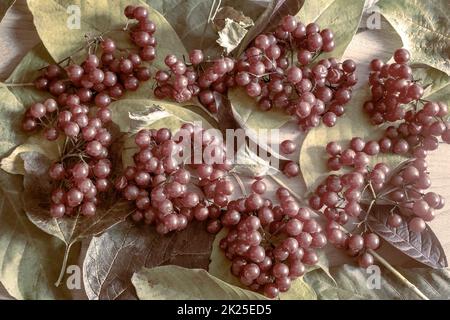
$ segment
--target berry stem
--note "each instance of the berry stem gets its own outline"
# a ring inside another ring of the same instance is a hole
[[[205,23],[202,36],[199,47],[202,48],[203,46],[205,36],[209,23],[213,21],[213,19],[217,13],[218,9],[220,8],[221,0],[219,0],[219,4],[216,6],[216,0],[213,0],[208,17],[207,21]],[[216,7],[216,9],[215,11],[214,9]]]
[[[372,249],[370,249],[366,250],[386,268],[390,271],[406,286],[417,294],[421,299],[425,300],[429,300],[429,298],[422,292],[412,283],[406,278],[398,271],[386,260]]]
[[[232,175],[235,179],[237,182],[244,197],[248,196],[247,195],[247,192],[244,184],[242,180],[236,173],[233,172],[229,174]]]
[[[61,267],[59,276],[56,282],[55,281],[55,286],[58,287],[61,283],[64,277],[64,275],[66,271],[69,254],[71,249],[72,243],[66,245],[64,256]]]
[[[30,86],[34,86],[34,83],[5,83],[4,85],[7,87],[21,87]]]

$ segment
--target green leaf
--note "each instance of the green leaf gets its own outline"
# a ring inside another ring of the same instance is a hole
[[[97,237],[93,237],[89,245],[83,265],[83,280],[88,298],[94,300],[137,299],[131,281],[132,275],[145,267],[150,268],[163,265],[177,265],[189,268],[207,268],[214,236],[207,232],[204,223],[190,223],[187,229],[180,232],[174,232],[162,237],[154,228],[147,225],[139,225],[130,221],[119,224]]]
[[[16,0],[4,0],[0,2],[0,23],[10,8],[12,7]]]
[[[140,300],[239,300],[268,300],[265,297],[257,293],[231,285],[211,275],[206,271],[202,269],[189,269],[177,266],[163,266],[150,269],[144,268],[133,275],[132,282],[135,287]]]
[[[64,246],[57,240],[41,231],[28,220],[24,211],[21,197],[23,192],[22,177],[9,175],[0,170],[0,280],[10,295],[17,299],[59,299],[68,298],[68,292],[62,288],[56,288],[53,284],[58,277],[59,265],[54,263],[64,255]]]
[[[219,246],[220,240],[226,236],[228,230],[224,228],[217,234],[213,244],[210,260],[211,260],[208,270],[210,274],[234,286],[245,288],[244,284],[241,284],[238,278],[233,275],[230,270],[231,266],[231,262],[225,255]],[[290,290],[284,293],[280,293],[280,300],[315,300],[317,297],[313,289],[309,285],[304,282],[303,278],[299,278],[292,282]]]
[[[365,0],[350,1],[344,0],[320,0],[318,1],[312,1],[302,8],[297,16],[298,16],[303,23],[307,24],[313,22],[317,23],[322,28],[330,28],[334,34],[335,48],[332,52],[320,55],[320,58],[333,57],[341,58],[358,29],[364,9]]]
[[[354,137],[360,137],[366,140],[376,140],[382,136],[383,130],[378,127],[371,124],[368,117],[364,112],[362,108],[365,101],[369,100],[370,94],[367,87],[363,87],[354,92],[354,96],[347,106],[345,115],[339,119],[334,127],[330,128],[323,125],[310,130],[302,144],[300,155],[300,166],[303,178],[310,191],[330,173],[327,167],[327,155],[324,147],[330,142],[335,141],[341,143],[343,147],[347,146],[350,140]],[[403,161],[404,157],[388,154],[381,154],[370,158],[373,163],[383,162],[393,167],[395,167]]]
[[[348,265],[330,268],[330,271],[337,283],[333,283],[323,271],[317,270],[307,273],[304,278],[307,283],[314,288],[319,299],[348,300],[358,299],[389,300],[395,299],[410,300],[419,298],[413,291],[389,271],[383,268],[380,274],[380,287],[374,286],[379,278],[374,273],[375,269],[364,269]],[[399,272],[413,284],[430,299],[450,299],[450,273],[448,269],[443,269],[435,270],[427,268],[413,268],[409,269],[397,268]]]
[[[411,53],[411,62],[424,63],[444,72],[450,75],[450,60],[447,58],[450,50],[450,19],[447,0],[424,1],[416,0],[400,0],[396,1],[382,0],[377,3],[383,15],[390,23],[401,37],[404,47],[408,49]]]
[[[7,84],[31,84],[40,74],[39,70],[49,65],[55,63],[42,43],[40,43],[34,47],[31,51],[27,53],[6,81]],[[21,86],[11,86],[10,90],[24,106],[28,106],[38,101],[43,101],[51,96],[48,92],[37,90],[34,86],[26,85]]]

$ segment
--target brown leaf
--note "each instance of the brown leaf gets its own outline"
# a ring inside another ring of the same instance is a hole
[[[230,102],[227,96],[221,94],[217,92],[214,92],[214,96],[215,102],[218,108],[217,119],[218,119],[217,124],[222,133],[225,138],[226,134],[226,129],[236,129],[241,128],[234,117]]]
[[[12,7],[15,2],[15,0],[2,0],[0,3],[0,22],[1,22],[3,18],[11,7]]]
[[[387,222],[392,206],[382,205],[378,205],[373,207],[372,211],[369,215],[367,222],[371,230],[379,235],[393,246],[412,258],[417,261],[434,268],[443,268],[448,266],[448,265],[445,253],[438,239],[429,226],[420,234],[410,231],[408,225],[408,219],[404,218],[401,225],[397,228],[390,227]]]
[[[163,236],[157,234],[153,227],[145,226],[138,226],[131,222],[125,222],[118,225],[101,235],[93,238],[87,251],[83,267],[83,280],[88,298],[94,300],[137,299],[131,280],[134,273],[139,271],[144,267],[150,268],[163,265],[177,265],[189,268],[201,268],[205,269],[208,267],[212,244],[214,236],[206,232],[204,223],[193,223],[184,231]]]

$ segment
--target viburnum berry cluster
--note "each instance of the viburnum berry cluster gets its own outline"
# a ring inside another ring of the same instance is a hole
[[[128,6],[125,10],[125,15],[130,19],[137,19],[137,23],[129,28],[130,38],[137,47],[136,52],[130,52],[117,47],[116,43],[111,39],[100,36],[88,41],[89,53],[86,58],[80,65],[72,62],[71,56],[59,64],[51,65],[46,68],[41,76],[34,81],[37,89],[49,91],[53,96],[58,97],[58,104],[65,106],[68,100],[79,103],[89,103],[94,102],[96,106],[103,108],[108,107],[112,100],[121,98],[127,90],[136,91],[139,87],[140,82],[149,80],[151,76],[149,68],[143,65],[143,61],[154,61],[156,54],[156,41],[154,34],[156,27],[154,23],[148,19],[148,10],[143,7]],[[102,48],[102,53],[100,57],[90,52],[98,46]],[[66,61],[70,63],[64,69],[59,65]],[[125,32],[125,30],[120,30],[119,32]]]
[[[429,152],[437,149],[439,145],[439,137],[448,142],[449,123],[444,120],[448,112],[446,103],[421,100],[423,88],[412,79],[412,70],[407,64],[410,56],[408,50],[400,49],[394,53],[395,64],[385,64],[376,58],[370,65],[372,71],[369,82],[372,90],[372,100],[365,103],[363,108],[370,115],[374,125],[380,125],[386,122],[396,122],[386,128],[382,139],[366,141],[358,136],[350,140],[348,148],[344,149],[339,143],[331,141],[325,148],[329,156],[327,164],[330,171],[351,170],[341,175],[331,174],[316,189],[309,202],[313,209],[322,211],[328,222],[326,229],[329,242],[340,248],[346,249],[351,256],[358,256],[361,267],[367,267],[373,264],[374,258],[366,249],[376,250],[380,243],[378,235],[368,231],[367,218],[379,205],[390,206],[388,221],[389,227],[396,228],[407,222],[410,232],[421,233],[427,228],[426,223],[434,219],[436,210],[444,208],[444,198],[434,192],[427,192],[431,185],[426,158]],[[408,155],[410,159],[396,168],[391,168],[383,163],[378,163],[372,168],[370,158],[381,152]],[[348,233],[343,227],[350,221],[358,226]]]
[[[214,94],[226,94],[228,89],[237,86],[245,88],[248,95],[256,99],[261,109],[266,111],[274,107],[281,109],[294,117],[303,130],[319,125],[321,120],[328,126],[334,126],[337,118],[344,114],[344,105],[350,101],[353,87],[357,82],[355,61],[349,60],[339,63],[333,58],[320,60],[313,65],[314,60],[321,52],[331,52],[334,48],[334,35],[330,29],[321,29],[316,23],[305,25],[292,16],[286,16],[274,32],[258,35],[252,44],[237,61],[229,57],[224,57],[207,60],[201,50],[193,50],[189,55],[189,62],[182,61],[171,53],[164,60],[170,70],[159,70],[155,77],[158,84],[154,92],[156,97],[163,99],[169,97],[179,102],[186,102],[196,95],[203,106],[213,113],[219,111]]]
[[[56,186],[51,195],[51,201],[50,214],[52,217],[59,218],[65,215],[75,215],[79,213],[85,216],[92,216],[96,213],[101,194],[107,192],[110,188],[111,184],[109,179],[112,169],[112,162],[108,159],[109,153],[108,149],[112,142],[112,135],[104,125],[110,121],[110,116],[108,119],[96,117],[88,118],[86,114],[82,113],[76,115],[85,117],[87,124],[80,133],[76,126],[71,126],[70,123],[59,123],[59,126],[64,126],[64,131],[66,135],[66,139],[61,159],[51,165],[48,172],[51,179],[55,182]]]
[[[372,94],[372,99],[364,104],[364,111],[369,114],[374,125],[379,125],[391,122],[396,123],[386,128],[384,137],[380,141],[380,147],[385,152],[393,152],[397,154],[404,154],[409,153],[416,156],[423,155],[425,151],[433,151],[439,147],[439,138],[450,144],[450,123],[445,119],[448,114],[448,106],[442,101],[435,102],[422,99],[424,88],[413,77],[412,69],[408,64],[411,54],[405,49],[398,49],[394,54],[395,63],[385,64],[379,59],[373,60],[370,65],[371,71],[369,82]]]
[[[235,81],[238,86],[244,87],[248,95],[257,99],[260,109],[265,110],[278,108],[293,116],[298,122],[301,129],[305,130],[320,125],[321,119],[326,126],[334,126],[338,117],[344,114],[344,105],[350,101],[353,87],[358,81],[355,73],[356,65],[353,60],[346,60],[342,64],[337,62],[335,58],[323,59],[314,64],[314,59],[322,52],[330,52],[335,48],[333,32],[329,29],[321,29],[316,23],[311,23],[306,26],[291,16],[286,16],[281,21],[275,32],[260,35],[255,38],[253,45],[248,48],[236,64],[236,76]]]
[[[112,114],[108,107],[114,99],[120,99],[127,90],[134,91],[138,89],[140,81],[147,81],[152,77],[149,68],[143,65],[143,61],[154,61],[156,41],[154,35],[156,25],[148,19],[148,10],[143,7],[128,6],[125,10],[126,18],[138,20],[136,24],[130,27],[130,39],[137,46],[136,53],[120,49],[112,39],[101,36],[89,40],[87,45],[88,53],[85,59],[80,65],[73,62],[71,56],[57,64],[50,65],[43,69],[42,73],[34,82],[35,87],[40,90],[48,91],[54,98],[32,104],[25,113],[22,123],[23,131],[32,132],[42,129],[46,140],[54,141],[64,134],[65,141],[61,156],[49,169],[49,177],[58,184],[51,197],[50,214],[55,217],[80,213],[86,216],[91,216],[95,214],[100,194],[110,190],[109,178],[112,166],[108,149],[112,142],[112,136],[109,129]],[[102,52],[100,58],[95,52],[98,45]],[[64,62],[69,62],[65,68],[61,66]]]
[[[80,214],[87,217],[95,215],[99,205],[107,196],[107,192],[115,189],[126,200],[134,203],[133,221],[153,226],[160,235],[183,230],[193,220],[205,222],[207,231],[214,234],[226,227],[227,234],[220,242],[220,247],[231,262],[231,273],[240,279],[242,284],[271,298],[289,290],[293,281],[305,273],[307,267],[318,263],[317,250],[330,243],[357,258],[360,266],[366,268],[374,263],[373,251],[380,247],[380,237],[370,230],[368,220],[373,211],[389,206],[388,226],[395,228],[408,224],[409,231],[421,233],[444,205],[443,197],[428,190],[431,185],[426,158],[429,152],[437,149],[441,139],[450,144],[450,128],[447,104],[423,99],[424,89],[413,76],[409,52],[403,48],[394,52],[394,63],[386,64],[378,59],[372,60],[369,81],[372,97],[362,106],[374,125],[385,125],[382,139],[367,141],[359,137],[352,137],[347,148],[333,141],[326,145],[328,170],[346,173],[331,173],[315,190],[309,201],[310,208],[301,207],[286,188],[276,190],[277,204],[265,197],[268,187],[261,176],[251,184],[251,193],[239,198],[235,197],[235,186],[231,177],[242,183],[232,171],[233,163],[227,156],[223,141],[209,131],[186,122],[176,133],[167,128],[141,130],[133,137],[138,150],[133,157],[134,164],[128,167],[111,183],[113,165],[110,154],[113,141],[110,124],[112,117],[110,104],[152,77],[148,64],[156,58],[155,24],[149,20],[149,11],[143,6],[126,6],[124,13],[129,21],[123,30],[110,31],[94,38],[88,38],[86,48],[88,52],[81,64],[75,63],[72,57],[46,67],[34,82],[36,88],[49,93],[54,97],[30,105],[23,117],[22,127],[27,133],[42,129],[46,140],[64,142],[59,158],[50,167],[48,173],[55,188],[51,193],[50,216],[58,218]],[[240,87],[255,100],[262,111],[278,109],[293,117],[301,130],[306,131],[319,125],[334,126],[352,97],[352,88],[357,84],[356,65],[353,60],[337,61],[334,57],[315,61],[320,54],[332,52],[335,48],[334,35],[330,29],[321,29],[316,23],[304,24],[292,16],[285,16],[273,32],[259,34],[237,59],[230,57],[209,58],[199,49],[191,50],[187,61],[173,54],[166,55],[164,62],[168,69],[156,71],[154,94],[159,99],[172,99],[182,104],[196,97],[210,113],[218,113],[217,95],[227,94],[229,88]],[[409,160],[394,169],[383,163],[372,165],[371,158],[380,153],[392,153],[408,156]],[[135,49],[120,49],[116,42],[105,36],[110,32],[128,32]],[[282,172],[288,177],[297,177],[301,171],[296,161],[285,161]],[[292,155],[297,146],[291,139],[280,143],[281,154]],[[312,217],[313,211],[322,213],[328,222],[324,228]]]
[[[276,193],[280,204],[276,205],[270,200],[263,197],[267,187],[263,180],[257,180],[252,185],[252,193],[244,198],[231,201],[221,219],[223,225],[229,228],[226,237],[220,241],[220,248],[225,251],[226,257],[232,261],[231,273],[240,279],[241,283],[256,291],[260,291],[270,298],[276,298],[280,292],[288,291],[293,281],[305,273],[307,265],[314,265],[319,261],[315,249],[326,246],[327,240],[320,225],[311,217],[311,212],[306,208],[301,208],[286,188],[279,188]]]
[[[142,221],[149,225],[156,225],[156,231],[161,234],[185,229],[191,220],[203,221],[208,220],[207,230],[212,233],[217,233],[222,228],[218,219],[221,214],[221,208],[228,204],[228,197],[234,192],[234,186],[228,178],[227,173],[232,167],[227,159],[222,141],[218,141],[205,130],[199,127],[187,123],[182,125],[181,129],[173,135],[169,129],[165,128],[139,131],[134,138],[139,150],[133,157],[135,165],[126,168],[123,175],[118,177],[115,182],[116,189],[121,191],[124,199],[135,202],[136,208],[133,218],[136,222]],[[206,149],[210,149],[211,157],[203,163],[203,156]],[[195,164],[195,152],[200,152],[202,163]],[[202,145],[196,146],[195,141],[200,141]]]
[[[234,86],[234,69],[235,63],[233,59],[229,57],[218,58],[210,61],[205,59],[202,50],[195,49],[190,52],[189,57],[189,62],[182,61],[172,54],[166,56],[165,63],[169,70],[160,70],[156,73],[155,78],[157,82],[157,86],[154,91],[155,96],[160,99],[171,98],[178,102],[185,102],[190,100],[194,97],[198,97],[203,106],[208,109],[211,113],[217,113],[218,109],[214,95],[215,93],[224,94],[227,92],[227,88]]]

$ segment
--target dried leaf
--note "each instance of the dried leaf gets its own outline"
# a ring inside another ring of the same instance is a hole
[[[217,127],[217,122],[211,117],[200,107],[193,105],[183,106],[179,104],[171,102],[157,100],[129,99],[116,101],[109,106],[112,111],[112,120],[119,128],[121,132],[129,133],[124,141],[122,159],[124,167],[132,164],[133,160],[132,156],[138,149],[134,141],[134,134],[139,130],[143,128],[168,128],[173,132],[177,132],[183,123],[195,123],[206,128],[212,128]]]
[[[249,17],[245,16],[243,12],[239,11],[234,8],[230,6],[224,6],[219,9],[216,14],[213,20],[213,23],[217,30],[221,30],[225,28],[226,24],[226,19],[232,20],[240,25],[244,28],[250,27],[254,25],[253,20]]]
[[[11,149],[25,140],[25,135],[20,131],[22,115],[24,111],[24,107],[6,87],[0,82],[0,158],[4,157]]]
[[[292,15],[296,15],[302,7],[304,3],[304,0],[271,0],[269,4],[263,13],[259,15],[258,19],[255,20],[254,27],[251,28],[241,43],[238,50],[235,52],[235,56],[239,57],[253,40],[256,36],[263,32],[267,29],[273,29],[280,22],[283,17],[289,14]]]
[[[264,111],[260,110],[255,100],[249,96],[247,94],[242,88],[236,88],[229,91],[228,97],[230,101],[233,113],[239,125],[244,129],[257,130],[261,128],[266,129],[275,129],[279,128],[288,122],[292,120],[292,117],[278,110],[274,110]]]
[[[130,127],[130,132],[134,133],[153,124],[158,121],[173,116],[163,109],[155,105],[144,111],[129,111]]]
[[[309,3],[305,6],[303,6],[297,15],[298,18],[304,23],[308,23],[316,21],[336,0],[316,0],[315,2]]]
[[[397,1],[381,0],[377,4],[383,15],[390,23],[401,37],[404,47],[408,49],[411,53],[411,62],[424,63],[444,72],[450,75],[450,60],[448,59],[450,50],[450,19],[447,0],[426,1],[414,0],[401,0]]]
[[[373,207],[373,211],[369,214],[367,222],[370,229],[378,234],[389,243],[410,257],[420,262],[433,268],[443,268],[448,266],[447,260],[443,249],[438,239],[429,226],[421,233],[415,233],[409,230],[407,219],[403,219],[402,224],[396,228],[390,227],[387,221],[392,206],[377,205]]]
[[[2,0],[4,1],[0,2],[0,23],[8,11],[13,5],[15,2],[15,0]]]
[[[204,224],[198,223],[193,223],[184,231],[163,236],[157,234],[153,227],[145,226],[138,226],[131,222],[124,222],[112,228],[103,234],[92,239],[86,254],[83,266],[83,280],[88,298],[94,300],[136,299],[136,295],[131,282],[132,275],[145,267],[150,268],[169,264],[182,266],[188,268],[207,268],[211,250],[211,246],[214,236],[206,232]]]
[[[52,218],[49,213],[50,201],[49,196],[53,188],[47,174],[51,161],[43,155],[35,152],[29,152],[21,155],[24,161],[25,174],[24,181],[25,191],[23,195],[24,207],[28,217],[35,225],[43,231],[63,241],[66,247],[66,252],[62,264],[60,277],[57,282],[58,285],[65,270],[66,261],[73,245],[81,240],[101,233],[105,231],[124,220],[133,210],[131,204],[124,200],[117,200],[117,196],[113,190],[102,199],[95,216],[91,217],[85,217],[78,214],[75,216],[65,216],[61,218]]]
[[[230,268],[231,266],[231,262],[224,254],[219,245],[220,240],[226,236],[228,230],[224,228],[222,231],[217,234],[213,244],[210,260],[211,260],[208,270],[210,274],[234,286],[245,288],[244,284],[241,284],[238,278],[231,274]],[[315,300],[317,297],[313,289],[303,281],[303,278],[299,278],[292,282],[290,290],[284,293],[280,293],[280,300]]]
[[[312,190],[329,172],[327,165],[327,157],[325,147],[330,141],[340,142],[345,147],[353,137],[359,137],[372,140],[382,136],[383,130],[371,124],[368,117],[362,109],[363,103],[370,98],[367,87],[364,87],[353,93],[353,98],[346,107],[346,112],[344,116],[339,119],[334,127],[330,128],[323,125],[310,130],[302,144],[300,155],[300,166],[303,178],[309,190]],[[372,163],[383,162],[394,167],[404,161],[404,157],[393,155],[382,154],[371,158]]]
[[[49,141],[38,134],[34,136],[29,137],[24,143],[15,148],[11,154],[1,160],[1,169],[11,174],[17,174],[24,175],[26,174],[24,166],[24,162],[21,156],[23,153],[32,152],[40,153],[50,159],[57,159],[59,155],[59,151],[58,146],[62,145],[62,138],[57,141]]]
[[[0,281],[0,300],[15,300],[7,291],[4,287]]]
[[[381,269],[380,279],[374,273],[373,269],[364,269],[348,265],[344,265],[337,267],[331,267],[330,271],[337,283],[333,283],[323,271],[317,270],[307,273],[304,278],[306,283],[313,287],[319,299],[324,300],[362,300],[360,299],[387,300],[397,299],[406,300],[416,300],[420,298],[400,281],[396,276],[386,269]],[[430,299],[450,299],[450,273],[448,269],[435,270],[427,268],[415,268],[409,269],[397,268],[402,274]],[[379,287],[375,286],[378,279],[380,280]]]
[[[55,61],[60,61],[80,51],[86,44],[86,36],[95,37],[108,32],[107,36],[112,38],[121,49],[128,49],[132,51],[137,49],[130,41],[128,33],[120,31],[125,27],[128,20],[123,13],[126,5],[145,5],[141,0],[120,0],[112,6],[110,1],[104,0],[85,0],[76,2],[69,0],[52,0],[46,1],[28,0],[28,5],[33,15],[36,28],[46,48]],[[175,53],[180,56],[187,55],[186,51],[177,34],[163,16],[152,8],[148,8],[149,12],[149,18],[158,26],[154,36],[158,42],[156,59],[152,62],[153,66],[159,69],[165,68],[164,59],[168,54]],[[127,98],[145,98],[153,96],[152,81],[147,81],[140,86],[139,90],[127,94]],[[80,28],[75,28],[70,24],[73,17],[66,11],[70,5],[78,5],[80,9]],[[74,60],[78,60],[83,55],[77,54]]]
[[[442,101],[448,104],[450,103],[450,76],[445,73],[434,68],[421,65],[413,66],[413,75],[415,80],[419,80],[422,85],[426,87],[424,94],[424,98],[427,98],[427,100],[438,101]]]
[[[214,0],[145,0],[148,4],[160,12],[167,20],[175,30],[188,51],[195,49],[201,49],[205,52],[206,56],[216,57],[222,54],[222,50],[217,43],[217,33],[212,23],[208,20],[211,9],[218,9],[218,2]],[[223,0],[219,3],[225,7],[232,7],[237,11],[241,11],[252,20],[256,20],[264,10],[264,6],[258,1]]]
[[[69,297],[68,291],[63,288],[56,288],[53,284],[59,274],[59,267],[54,260],[62,259],[64,252],[64,246],[57,240],[41,231],[28,220],[24,211],[21,196],[23,192],[22,177],[9,175],[0,170],[0,280],[9,294],[18,300],[29,299],[60,299]]]
[[[188,269],[177,266],[163,266],[150,269],[145,268],[134,274],[132,280],[140,300],[239,300],[268,300],[265,297],[257,293],[239,288],[229,284],[211,275],[206,271],[202,269]]]
[[[217,39],[217,43],[224,48],[227,54],[230,54],[234,49],[238,47],[240,43],[247,33],[249,31],[242,24],[228,18],[225,18],[225,25],[223,29],[218,32],[219,38]]]
[[[6,83],[11,84],[28,84],[33,82],[42,72],[39,70],[55,62],[49,54],[42,42],[41,42],[25,55],[24,57],[7,80]],[[28,85],[24,86],[14,86],[10,87],[10,90],[22,104],[26,107],[38,101],[42,101],[52,96],[47,92],[38,90],[33,86]]]
[[[110,106],[113,116],[112,121],[119,126],[121,132],[135,132],[139,130],[139,127],[166,127],[172,130],[176,130],[180,128],[181,124],[187,122],[193,123],[198,122],[206,128],[217,126],[217,122],[209,116],[201,109],[196,106],[189,105],[185,106],[174,102],[160,101],[162,100],[125,99],[112,103]]]
[[[303,23],[307,24],[313,22],[317,23],[322,28],[329,28],[334,32],[335,49],[329,53],[321,54],[319,59],[333,56],[331,57],[341,58],[358,29],[364,9],[365,0],[350,1],[344,0],[320,0],[318,1],[308,2],[307,6],[303,6],[298,15],[297,15]]]
[[[226,130],[229,129],[233,130],[240,127],[235,118],[234,117],[230,102],[227,96],[221,94],[217,92],[214,92],[214,96],[215,102],[218,107],[217,118],[218,127],[222,132],[225,137],[226,135]]]
[[[232,170],[232,172],[236,173],[243,176],[251,178],[257,177],[261,177],[265,176],[269,174],[276,174],[280,172],[269,164],[271,163],[259,157],[251,150],[249,148],[247,144],[241,146],[238,150],[236,154],[236,163]]]

